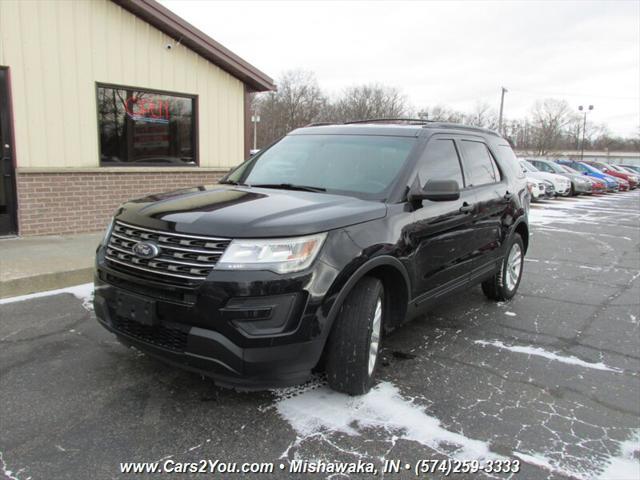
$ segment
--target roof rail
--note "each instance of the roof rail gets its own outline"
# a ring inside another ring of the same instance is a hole
[[[356,120],[344,122],[342,123],[346,124],[350,124],[373,123],[398,123],[403,122],[411,124],[424,124],[432,122],[432,121],[425,119],[401,118],[371,118],[373,119]]]
[[[332,125],[337,124],[334,122],[313,122],[304,126],[304,128],[309,127],[321,126]]]

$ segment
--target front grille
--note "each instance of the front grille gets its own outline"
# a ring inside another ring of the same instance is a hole
[[[204,280],[211,271],[229,244],[231,240],[220,238],[165,232],[131,225],[120,221],[116,221],[108,242],[106,253],[106,259],[114,269],[157,279],[191,283]],[[142,258],[135,255],[132,249],[140,241],[147,241],[155,243],[159,249],[159,253],[156,257],[149,259]]]
[[[183,353],[186,347],[188,332],[179,330],[162,326],[148,326],[117,316],[114,319],[113,326],[117,331],[141,341],[150,344],[174,351]]]

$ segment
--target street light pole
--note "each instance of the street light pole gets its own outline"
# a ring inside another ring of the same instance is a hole
[[[595,106],[591,105],[588,105],[588,107],[581,105],[577,107],[579,111],[583,111],[583,129],[582,134],[581,151],[581,155],[580,160],[583,161],[584,153],[585,131],[586,133],[586,120],[587,112],[593,110]]]
[[[501,87],[501,97],[499,115],[499,120],[498,133],[502,134],[503,115],[504,99],[505,95],[508,91],[505,87]]]
[[[257,150],[257,125],[260,121],[260,117],[256,112],[255,114],[251,116],[251,120],[253,123],[253,150]]]

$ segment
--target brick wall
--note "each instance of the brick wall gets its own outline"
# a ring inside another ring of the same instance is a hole
[[[19,234],[23,236],[33,235],[64,234],[98,231],[104,229],[117,206],[129,199],[152,193],[157,193],[182,188],[216,183],[226,172],[208,171],[181,172],[94,172],[30,173],[18,172],[17,179]]]

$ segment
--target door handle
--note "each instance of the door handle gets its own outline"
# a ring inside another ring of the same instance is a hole
[[[473,212],[474,209],[473,205],[469,205],[469,204],[465,202],[460,208],[459,211],[461,213],[467,214]]]

